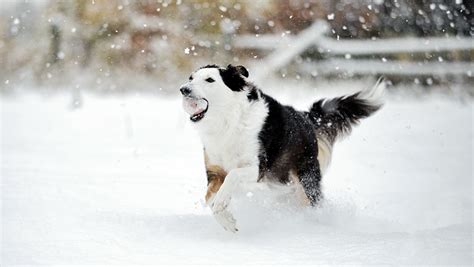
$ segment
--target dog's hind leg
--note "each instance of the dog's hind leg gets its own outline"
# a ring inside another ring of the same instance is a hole
[[[311,205],[315,206],[322,197],[320,185],[321,179],[321,171],[317,159],[316,155],[312,155],[314,156],[308,157],[297,165],[297,169],[296,171],[297,175],[306,195],[309,200]]]

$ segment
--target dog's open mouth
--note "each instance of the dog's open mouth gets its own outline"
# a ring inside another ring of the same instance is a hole
[[[190,120],[194,122],[198,122],[204,118],[209,106],[207,99],[203,98],[185,97],[183,99],[183,106],[186,112],[191,115]]]

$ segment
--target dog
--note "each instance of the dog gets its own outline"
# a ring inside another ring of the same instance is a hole
[[[308,204],[315,207],[322,198],[321,183],[322,175],[331,161],[332,149],[336,140],[349,134],[353,126],[358,124],[360,120],[373,114],[382,107],[381,96],[383,92],[382,78],[372,88],[351,95],[316,101],[308,111],[298,111],[291,107],[283,105],[262,91],[249,80],[249,71],[243,66],[232,66],[222,67],[215,65],[207,65],[193,72],[186,83],[179,88],[183,98],[183,107],[197,131],[203,144],[208,187],[205,197],[206,202],[213,212],[214,216],[224,229],[233,232],[238,231],[235,220],[228,207],[236,187],[254,183],[278,183],[282,184],[297,183],[302,187]]]

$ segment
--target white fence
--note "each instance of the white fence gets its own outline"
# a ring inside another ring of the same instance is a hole
[[[460,37],[402,38],[359,40],[336,40],[326,36],[329,28],[325,22],[319,21],[297,35],[251,35],[237,36],[234,40],[234,48],[248,49],[271,50],[270,54],[256,64],[255,69],[259,75],[265,75],[288,65],[297,56],[311,47],[316,47],[319,53],[326,55],[328,59],[307,63],[300,64],[300,70],[311,73],[326,74],[342,73],[359,74],[419,75],[466,75],[470,77],[474,76],[474,63],[470,61],[446,61],[440,56],[435,56],[432,61],[394,60],[387,59],[390,55],[402,53],[412,55],[418,53],[438,54],[442,52],[465,51],[474,52],[474,38]],[[361,59],[356,57],[377,55],[378,59]]]

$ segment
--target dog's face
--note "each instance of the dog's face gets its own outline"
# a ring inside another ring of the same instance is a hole
[[[214,117],[215,118],[221,115],[224,110],[242,99],[240,96],[246,97],[246,82],[245,78],[249,75],[247,70],[242,66],[234,66],[230,65],[226,68],[221,68],[214,65],[208,65],[197,70],[189,76],[189,81],[181,86],[180,90],[183,97],[183,106],[185,110],[190,116],[190,120],[196,123],[202,120]]]

